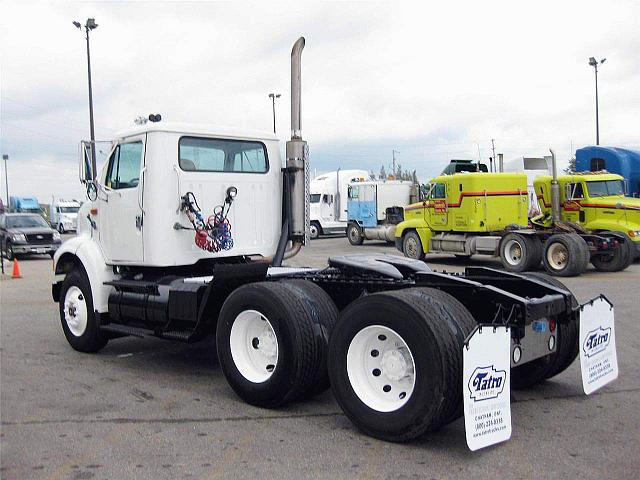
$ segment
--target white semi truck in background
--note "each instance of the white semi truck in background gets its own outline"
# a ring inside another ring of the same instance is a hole
[[[77,217],[79,209],[81,205],[79,201],[73,200],[54,199],[51,205],[50,210],[49,221],[52,227],[56,229],[61,233],[72,231],[76,231],[77,227]]]
[[[106,167],[95,173],[85,147],[80,170],[89,200],[80,207],[77,236],[64,242],[55,255],[52,297],[58,303],[62,330],[70,346],[81,352],[97,352],[111,341],[124,336],[151,336],[190,343],[214,335],[220,368],[231,388],[247,403],[271,409],[316,395],[330,386],[345,415],[366,434],[389,441],[407,441],[446,425],[463,414],[463,351],[480,331],[485,339],[498,329],[507,335],[491,337],[500,342],[512,386],[524,389],[564,371],[576,359],[579,320],[594,309],[580,306],[562,283],[539,274],[517,274],[477,267],[455,274],[431,271],[425,263],[393,255],[360,254],[331,257],[324,268],[282,267],[282,261],[298,253],[308,240],[309,217],[308,149],[301,132],[301,38],[295,43],[291,56],[291,138],[286,145],[286,163],[281,162],[278,139],[272,134],[198,125],[151,122],[116,134]],[[479,349],[481,367],[493,364],[495,349]]]
[[[350,182],[363,181],[368,178],[369,174],[366,170],[339,170],[322,174],[313,179],[310,184],[310,236],[313,240],[321,235],[340,233],[345,234],[347,226],[347,214],[348,186]]]

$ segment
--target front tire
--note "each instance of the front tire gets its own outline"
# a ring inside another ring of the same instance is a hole
[[[357,223],[353,222],[348,225],[347,230],[347,236],[350,244],[354,246],[358,246],[363,244],[364,238],[362,230],[360,226]]]
[[[87,353],[92,353],[100,350],[108,343],[108,337],[100,331],[93,305],[90,285],[85,273],[76,269],[68,273],[65,278],[60,291],[59,310],[63,332],[68,342],[75,350]]]
[[[7,260],[12,261],[15,259],[15,254],[14,254],[12,246],[10,242],[6,242],[4,251],[4,255]]]
[[[322,234],[322,230],[320,225],[319,224],[319,223],[314,221],[310,223],[310,229],[309,231],[311,240],[312,239],[317,239]]]
[[[417,232],[412,230],[408,232],[403,236],[402,247],[405,257],[418,260],[423,260],[425,257],[424,251],[421,240]]]

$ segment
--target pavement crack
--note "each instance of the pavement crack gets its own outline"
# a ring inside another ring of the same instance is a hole
[[[316,418],[342,416],[343,414],[340,410],[335,412],[280,415],[243,416],[225,417],[201,417],[179,418],[135,418],[121,417],[105,419],[51,419],[20,421],[2,421],[1,426],[19,426],[38,425],[61,424],[150,424],[154,423],[167,424],[202,423],[239,422],[262,420],[282,420],[304,418]]]

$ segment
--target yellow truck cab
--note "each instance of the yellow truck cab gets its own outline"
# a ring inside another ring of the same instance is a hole
[[[434,178],[428,185],[428,191],[424,201],[404,207],[404,220],[396,228],[396,247],[412,258],[421,258],[427,253],[445,252],[467,257],[476,253],[495,254],[500,237],[493,234],[502,231],[509,225],[526,227],[528,223],[528,203],[527,178],[525,174],[506,173],[463,172],[450,175],[444,175]]]
[[[560,216],[562,221],[570,222],[580,225],[586,230],[594,233],[611,231],[622,233],[631,239],[635,248],[636,255],[640,254],[640,198],[624,197],[624,179],[620,175],[603,172],[586,172],[571,175],[559,176],[558,181],[560,189]],[[542,212],[542,216],[531,220],[542,225],[549,225],[551,221],[551,176],[540,176],[534,182],[534,187]]]

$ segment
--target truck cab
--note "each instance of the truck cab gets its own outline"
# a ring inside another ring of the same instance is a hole
[[[446,252],[466,256],[476,253],[486,253],[495,251],[494,243],[482,239],[478,240],[478,236],[488,236],[492,233],[502,231],[508,225],[526,226],[528,217],[527,182],[526,175],[517,173],[501,173],[463,172],[434,178],[429,182],[425,201],[408,205],[404,210],[404,221],[396,227],[396,247],[413,258],[419,258],[430,252]]]
[[[368,177],[368,172],[364,170],[338,170],[319,175],[310,182],[310,238],[317,238],[321,235],[325,234],[340,233],[344,234],[347,226],[347,208],[348,186],[350,182],[361,181]]]
[[[625,186],[623,177],[616,174],[597,172],[587,172],[557,177],[560,189],[561,220],[575,223],[592,232],[599,232],[610,231],[623,233],[634,242],[636,252],[640,254],[640,199],[625,196]],[[537,197],[542,209],[545,221],[549,221],[551,209],[551,176],[543,176],[537,178],[534,183]]]
[[[77,230],[77,217],[81,204],[75,200],[71,201],[57,200],[51,204],[49,221],[52,227],[56,229],[61,233]]]
[[[272,192],[281,191],[281,160],[277,138],[272,134],[257,133],[250,135],[212,126],[162,123],[150,123],[118,133],[114,140],[107,161],[98,177],[96,198],[84,205],[80,214],[81,232],[91,237],[99,247],[108,265],[141,265],[156,267],[196,264],[199,260],[227,256],[271,256],[275,253],[280,233],[282,198]],[[222,207],[231,187],[237,194],[229,208],[227,217],[233,240],[232,250],[206,251],[194,244],[190,221],[181,206],[183,197],[188,194],[201,207],[204,216],[209,217]],[[261,215],[255,215],[255,205],[260,205]]]

